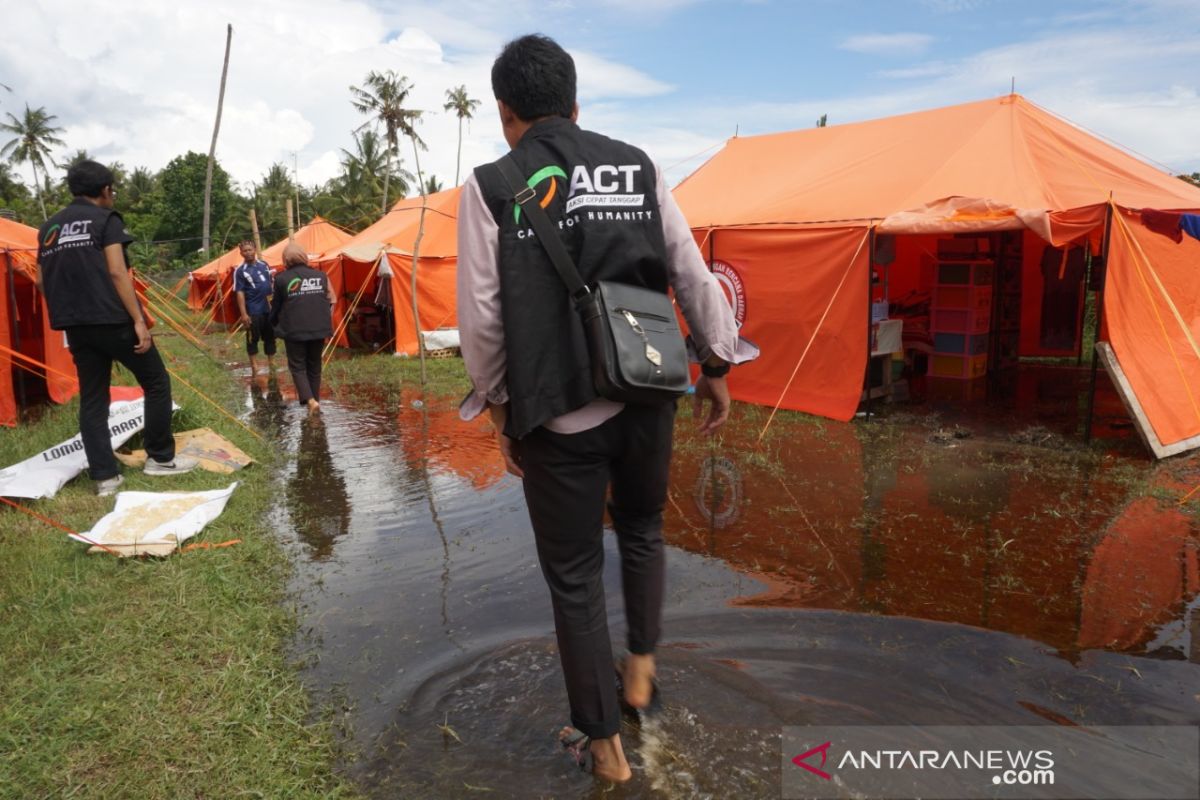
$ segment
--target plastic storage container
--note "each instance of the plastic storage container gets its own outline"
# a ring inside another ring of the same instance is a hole
[[[986,375],[987,369],[987,354],[957,356],[935,353],[930,360],[930,374],[937,377],[968,380]]]

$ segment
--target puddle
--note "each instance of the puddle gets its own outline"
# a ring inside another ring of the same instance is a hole
[[[520,485],[502,471],[487,424],[459,423],[452,401],[362,387],[338,387],[317,424],[282,403],[279,395],[253,389],[246,411],[291,453],[272,519],[295,553],[306,683],[338,709],[352,756],[348,769],[370,796],[621,797],[778,797],[780,727],[789,724],[1197,724],[1200,720],[1200,619],[1196,521],[1144,491],[1153,472],[1144,458],[1085,451],[1053,420],[1025,440],[1000,437],[985,424],[887,411],[878,423],[846,425],[777,418],[760,449],[754,445],[766,413],[743,407],[718,444],[693,436],[688,413],[681,413],[667,518],[668,590],[660,674],[667,708],[653,726],[622,731],[636,779],[606,794],[556,750],[554,735],[567,716],[546,588],[538,570]],[[615,540],[605,540],[611,635],[624,638]],[[972,435],[930,442],[933,430],[964,424]]]

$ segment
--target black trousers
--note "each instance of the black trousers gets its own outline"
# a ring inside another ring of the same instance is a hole
[[[608,632],[603,577],[603,522],[606,494],[611,484],[610,512],[619,547],[630,653],[652,654],[660,637],[665,565],[662,535],[662,514],[667,494],[675,403],[658,406],[629,406],[595,429],[564,436],[539,427],[519,442],[524,488],[541,568],[550,590],[559,650],[571,711],[571,725],[593,738],[607,738],[619,732],[620,710],[615,684],[612,647]]]
[[[246,346],[248,355],[252,356],[257,355],[259,340],[263,342],[263,352],[268,356],[274,356],[277,350],[275,333],[271,324],[269,314],[260,314],[250,315],[251,322],[246,329]]]
[[[157,348],[153,345],[147,353],[135,354],[136,337],[132,323],[125,324],[76,326],[66,328],[67,341],[76,367],[80,384],[79,422],[82,441],[89,466],[89,476],[96,481],[115,477],[120,471],[113,452],[108,424],[112,367],[114,361],[121,364],[131,372],[144,391],[145,401],[143,441],[149,457],[161,462],[174,460],[175,444],[171,428],[172,404],[170,379]]]
[[[322,366],[322,354],[325,343],[323,339],[305,340],[295,340],[285,339],[285,346],[289,370],[296,388],[299,402],[303,405],[313,398],[319,400]]]

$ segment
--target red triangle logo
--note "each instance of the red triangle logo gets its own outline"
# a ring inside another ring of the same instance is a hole
[[[792,763],[826,780],[831,780],[832,776],[823,770],[806,763],[807,759],[819,753],[820,755],[820,766],[824,768],[827,758],[827,752],[831,745],[829,741],[793,758]]]

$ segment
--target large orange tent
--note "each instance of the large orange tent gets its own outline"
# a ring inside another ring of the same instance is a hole
[[[0,218],[0,267],[5,299],[0,305],[0,425],[13,426],[18,422],[16,386],[24,379],[27,388],[44,385],[46,394],[54,402],[67,402],[78,390],[73,361],[65,345],[62,332],[51,330],[44,304],[37,290],[37,229]],[[15,378],[16,370],[25,374]]]
[[[726,146],[674,191],[701,247],[736,304],[744,335],[762,345],[762,358],[740,369],[731,388],[738,399],[848,420],[854,415],[862,391],[868,350],[871,265],[879,255],[876,238],[891,233],[896,253],[888,299],[895,303],[929,266],[916,237],[947,238],[953,235],[1010,232],[1023,244],[1020,355],[1061,354],[1064,345],[1037,339],[1036,330],[1049,306],[1038,293],[1065,272],[1045,249],[1085,244],[1097,255],[1106,239],[1109,245],[1104,303],[1105,333],[1155,434],[1163,444],[1184,442],[1200,435],[1200,329],[1199,241],[1179,245],[1142,227],[1138,209],[1200,210],[1200,190],[1085,132],[1016,94],[987,100],[860,123],[728,140]],[[1083,285],[1076,279],[1081,326]],[[1052,267],[1044,282],[1041,263]],[[1110,198],[1115,214],[1106,224]]]
[[[455,188],[433,194],[402,199],[396,203],[384,217],[323,258],[320,267],[328,273],[341,299],[335,312],[335,323],[341,323],[357,296],[360,303],[380,300],[391,307],[394,318],[394,348],[396,353],[414,355],[419,351],[412,307],[412,274],[419,232],[420,241],[417,267],[417,303],[422,331],[456,326],[457,212],[460,189]],[[380,286],[384,279],[387,283],[380,298]]]
[[[217,322],[232,323],[239,319],[232,284],[232,272],[243,260],[238,248],[234,247],[216,259],[189,273],[188,306],[197,310],[215,305],[213,320]],[[317,261],[326,253],[336,250],[351,239],[352,235],[333,223],[315,215],[312,220],[294,233],[294,240],[308,252],[311,261]],[[286,237],[260,252],[259,258],[274,270],[282,269],[282,253],[290,240]]]

